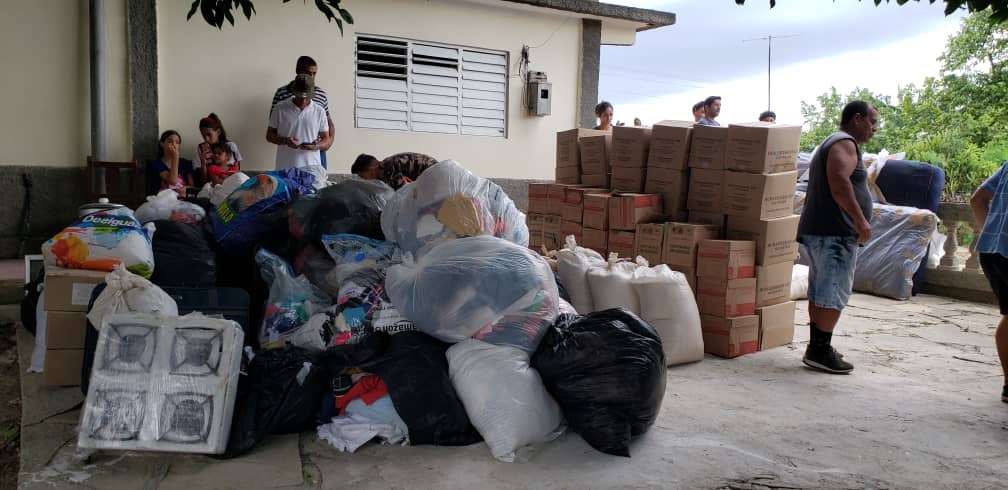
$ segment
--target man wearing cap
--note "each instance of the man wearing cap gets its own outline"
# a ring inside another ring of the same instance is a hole
[[[320,144],[326,141],[330,131],[325,110],[317,103],[312,100],[315,90],[313,77],[307,74],[299,74],[289,85],[291,97],[278,103],[271,112],[266,137],[267,141],[277,145],[276,170],[294,167],[305,167],[313,165],[321,167]]]
[[[318,64],[311,56],[303,55],[296,60],[295,75],[306,74],[311,76],[314,80],[317,76]],[[328,126],[330,127],[330,136],[333,132],[333,121],[330,115],[327,96],[326,92],[316,84],[312,99],[315,104],[320,105],[326,113]],[[288,83],[276,89],[271,104],[271,114],[279,103],[285,101],[290,98],[292,94]],[[330,137],[324,141],[320,141],[320,155],[323,168],[327,168],[326,156],[326,152],[331,146],[334,138]]]

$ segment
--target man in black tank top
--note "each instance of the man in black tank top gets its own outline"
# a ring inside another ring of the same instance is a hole
[[[865,101],[857,100],[849,103],[843,108],[841,119],[841,131],[833,134],[820,145],[810,164],[808,189],[804,208],[799,221],[798,237],[810,262],[809,291],[810,340],[803,361],[809,367],[831,373],[848,373],[854,369],[831,345],[832,333],[851,294],[857,247],[865,244],[871,236],[872,203],[867,184],[867,173],[862,161],[860,145],[869,141],[877,129],[879,112]]]

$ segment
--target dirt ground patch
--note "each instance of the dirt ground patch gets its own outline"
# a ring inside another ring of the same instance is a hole
[[[16,323],[2,323],[0,327],[0,490],[15,489],[18,482],[21,398],[19,379],[18,356],[16,341]]]

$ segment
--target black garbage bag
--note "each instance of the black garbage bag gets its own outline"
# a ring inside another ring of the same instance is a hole
[[[450,380],[445,353],[449,345],[420,332],[412,331],[391,335],[382,331],[366,335],[357,343],[332,347],[322,354],[320,361],[332,374],[337,375],[355,367],[377,375],[385,382],[396,411],[408,427],[411,445],[430,444],[448,446],[468,445],[482,441],[482,437],[471,424],[461,401],[455,392]]]
[[[45,268],[42,266],[31,281],[23,286],[24,291],[24,295],[20,305],[20,312],[21,322],[24,328],[34,336],[36,333],[37,326],[38,304],[45,278]]]
[[[318,243],[322,235],[346,233],[359,235],[380,240],[385,239],[380,222],[380,216],[388,201],[394,194],[393,189],[383,182],[375,180],[348,180],[325,188],[312,196],[301,196],[292,204],[290,218],[290,231],[297,238]]]
[[[666,367],[661,343],[657,333],[649,324],[634,314],[622,309],[610,309],[583,316],[561,315],[555,326],[548,331],[532,358],[532,366],[538,370],[547,389],[560,405],[572,429],[580,434],[591,446],[604,453],[628,457],[630,439],[647,431],[657,418],[664,397]]]
[[[151,280],[155,285],[177,287],[213,287],[217,281],[217,260],[215,251],[211,246],[212,237],[208,236],[205,229],[201,226],[168,220],[159,220],[154,222],[156,229],[152,239],[152,245],[155,267]]]
[[[305,349],[289,345],[284,347],[261,352],[250,361],[239,381],[228,445],[223,458],[238,457],[252,448],[268,435],[277,434],[297,433],[315,428],[322,397],[330,387],[332,378],[323,367],[313,362],[311,354]]]

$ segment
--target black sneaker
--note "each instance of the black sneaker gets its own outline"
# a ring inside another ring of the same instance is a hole
[[[1003,388],[1001,397],[1001,401],[1007,403],[1008,403],[1008,385],[1004,385]]]
[[[824,347],[814,347],[809,344],[803,359],[803,363],[811,368],[834,374],[845,374],[850,372],[854,369],[852,364],[843,360],[843,356],[838,353],[832,346]]]

